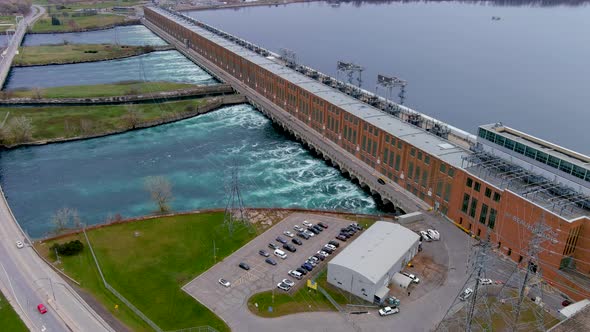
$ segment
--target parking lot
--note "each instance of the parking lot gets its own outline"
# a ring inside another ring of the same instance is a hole
[[[288,275],[288,271],[300,267],[307,258],[313,255],[338,234],[341,228],[349,225],[351,221],[327,216],[308,214],[295,213],[283,220],[207,271],[184,286],[183,290],[213,311],[233,327],[232,321],[236,321],[236,315],[232,316],[236,309],[246,303],[248,298],[253,294],[268,290],[274,289],[278,292],[285,292],[278,289],[277,285],[281,280],[286,278],[295,282],[295,286],[288,293],[293,293],[300,287],[304,286],[305,282],[325,267],[328,261],[344,248],[349,243],[357,237],[359,233],[344,243],[340,241],[340,247],[330,256],[300,280],[294,278]],[[283,235],[283,231],[288,230],[294,233],[294,225],[301,225],[304,220],[316,224],[321,221],[329,227],[324,231],[307,240],[297,237],[304,245],[294,245],[289,237]],[[274,240],[279,236],[286,239],[297,248],[296,252],[292,253],[282,249],[282,244]],[[268,247],[269,243],[277,244],[287,255],[287,259],[282,259],[272,254],[274,250]],[[265,262],[265,258],[258,253],[261,249],[271,254],[270,257],[278,264],[273,266]],[[221,277],[231,282],[231,287],[224,287],[217,282]],[[246,271],[238,266],[242,261],[250,265],[250,270]]]

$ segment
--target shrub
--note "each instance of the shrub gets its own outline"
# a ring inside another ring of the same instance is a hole
[[[55,16],[52,16],[51,19],[51,24],[55,26],[60,25],[61,25],[61,21]]]
[[[78,240],[74,240],[74,241],[67,242],[62,244],[56,243],[50,247],[51,251],[53,252],[58,251],[56,252],[60,255],[67,256],[71,256],[75,255],[79,253],[83,250],[84,246],[83,243]]]

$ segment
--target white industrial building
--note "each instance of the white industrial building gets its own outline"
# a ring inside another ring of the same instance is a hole
[[[328,272],[327,281],[331,284],[370,302],[381,303],[387,296],[389,292],[388,286],[392,281],[393,276],[404,268],[407,263],[418,253],[419,237],[416,233],[398,224],[382,221],[378,221],[362,233],[340,253],[328,263]]]

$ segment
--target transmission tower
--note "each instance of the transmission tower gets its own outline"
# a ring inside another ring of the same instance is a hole
[[[532,230],[532,235],[529,241],[524,258],[516,267],[502,288],[498,296],[499,301],[498,307],[502,305],[508,304],[512,306],[511,313],[503,315],[505,320],[511,331],[529,331],[535,329],[545,332],[544,311],[542,307],[544,304],[544,299],[542,277],[542,273],[539,262],[539,255],[543,250],[543,243],[553,240],[551,233],[552,228],[545,223],[545,216],[543,215],[539,221],[537,221]],[[535,304],[531,306],[535,316],[535,321],[531,322],[520,322],[523,309],[524,298],[533,293]],[[518,294],[515,294],[514,289],[509,285],[517,285]],[[497,307],[497,312],[506,312]],[[517,222],[524,225],[524,222]]]
[[[365,69],[361,66],[357,65],[353,63],[350,63],[339,61],[337,63],[337,74],[344,73],[348,79],[348,83],[352,85],[355,78],[356,73],[356,79],[358,88],[361,88],[362,84],[362,73]]]
[[[378,74],[377,81],[376,92],[378,95],[378,90],[380,86],[384,88],[388,91],[387,99],[392,100],[393,94],[393,87],[399,87],[400,91],[398,95],[400,105],[403,105],[405,101],[405,88],[408,82],[406,81],[394,76],[387,76]]]
[[[475,330],[479,331],[488,330],[492,323],[492,312],[488,303],[488,299],[487,288],[481,286],[481,280],[486,278],[486,271],[491,268],[489,255],[491,246],[488,236],[485,240],[473,246],[472,254],[468,263],[468,270],[469,276],[460,291],[447,311],[443,319],[435,330],[448,332],[459,331],[465,331],[470,332]],[[470,296],[462,299],[462,293],[468,289],[472,292]],[[490,228],[486,234],[490,234]]]
[[[297,57],[295,52],[289,49],[285,48],[281,48],[280,51],[280,56],[285,62],[287,66],[291,68],[295,68],[297,65]]]
[[[248,213],[243,203],[238,177],[238,170],[235,166],[231,168],[231,180],[226,186],[225,190],[226,192],[227,202],[224,213],[224,224],[228,229],[230,236],[232,235],[237,226],[242,225],[249,227],[251,226],[248,220]]]

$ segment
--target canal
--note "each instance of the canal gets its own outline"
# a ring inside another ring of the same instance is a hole
[[[354,62],[365,67],[362,75],[365,88],[375,91],[377,74],[398,76],[408,81],[406,105],[474,134],[478,125],[500,121],[510,126],[583,153],[590,154],[586,131],[590,116],[590,44],[587,33],[590,29],[590,5],[542,7],[543,1],[530,1],[534,5],[502,6],[483,1],[479,3],[452,1],[404,2],[379,3],[361,2],[346,3],[336,6],[323,2],[301,3],[283,6],[255,7],[193,12],[189,15],[277,52],[284,47],[296,52],[298,61],[335,76],[337,61]],[[501,20],[492,20],[493,15]]]
[[[62,65],[55,65],[12,68],[4,87],[5,90],[40,88],[61,86],[103,84],[125,81],[167,81],[207,85],[219,83],[215,79],[180,53],[173,50],[155,52],[127,58],[114,60]]]
[[[174,211],[224,207],[226,203],[226,186],[231,177],[230,168],[237,164],[241,191],[246,207],[293,207],[368,213],[377,213],[374,200],[362,190],[320,159],[314,157],[298,143],[289,139],[275,129],[268,119],[247,104],[224,108],[208,114],[179,122],[122,134],[89,140],[4,151],[0,152],[0,182],[15,216],[23,228],[33,237],[40,237],[52,230],[51,217],[59,209],[65,207],[77,209],[83,221],[89,224],[100,223],[117,214],[128,218],[152,213],[156,208],[143,186],[146,176],[164,176],[171,182],[174,199],[171,204]]]
[[[142,25],[131,25],[129,26],[120,26],[109,29],[85,32],[67,33],[37,34],[27,34],[23,42],[23,46],[56,45],[67,43],[72,44],[114,44],[139,46],[146,45],[157,46],[166,45],[167,43]]]

